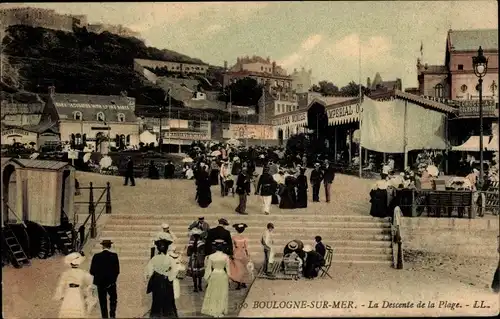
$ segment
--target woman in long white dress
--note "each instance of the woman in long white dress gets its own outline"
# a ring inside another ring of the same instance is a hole
[[[55,300],[62,300],[62,304],[60,308],[58,318],[87,318],[97,301],[93,294],[93,276],[78,267],[84,262],[85,258],[82,254],[75,252],[65,256],[64,263],[72,268],[65,271],[61,276],[53,298]]]
[[[181,294],[180,289],[180,276],[182,275],[183,276],[186,270],[185,266],[182,264],[182,260],[181,255],[177,252],[177,248],[174,244],[169,247],[168,255],[173,259],[173,263],[171,271],[173,279],[174,300],[178,300]]]
[[[229,277],[230,273],[230,267],[229,256],[222,252],[225,247],[225,242],[222,240],[215,240],[213,247],[215,248],[216,252],[206,257],[206,266],[204,279],[205,279],[208,285],[205,295],[201,311],[202,314],[215,317],[221,317],[228,314]]]

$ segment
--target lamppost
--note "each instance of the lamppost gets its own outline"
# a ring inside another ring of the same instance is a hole
[[[478,50],[478,56],[472,57],[472,61],[475,75],[479,78],[477,87],[479,94],[479,109],[480,131],[480,146],[479,144],[480,152],[480,173],[478,185],[481,190],[484,184],[483,151],[483,116],[482,93],[482,89],[483,77],[486,75],[487,71],[488,58],[483,55],[483,51],[481,45]]]
[[[163,143],[162,128],[162,124],[163,112],[165,111],[165,107],[160,105],[158,110],[159,112],[159,139],[158,141],[160,153],[162,153],[163,149]]]

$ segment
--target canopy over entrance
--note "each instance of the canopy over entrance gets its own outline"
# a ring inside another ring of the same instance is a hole
[[[471,136],[466,142],[459,146],[456,146],[452,147],[452,150],[455,151],[477,152],[481,151],[480,150],[480,136]],[[483,136],[483,150],[484,152],[489,144],[490,136]],[[497,148],[498,150],[498,145]]]
[[[396,99],[389,101],[376,101],[365,96],[362,104],[361,113],[361,147],[378,152],[389,153],[403,153],[407,151],[422,149],[447,149],[447,143],[445,137],[445,126],[446,116],[442,110],[437,111],[425,108],[411,101],[406,101],[402,99]]]

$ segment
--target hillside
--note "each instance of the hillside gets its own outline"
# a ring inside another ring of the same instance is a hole
[[[20,25],[7,27],[7,33],[10,39],[3,38],[4,48],[3,53],[7,55],[9,64],[18,69],[20,82],[24,90],[33,92],[46,93],[48,86],[54,85],[58,93],[81,93],[101,95],[118,95],[123,91],[127,91],[128,95],[136,98],[136,104],[160,105],[165,103],[164,98],[165,94],[161,88],[146,82],[133,71],[133,59],[137,58],[196,63],[204,62],[173,51],[148,47],[139,39],[122,37],[106,32],[99,34],[88,32],[84,29],[77,30],[73,33]]]

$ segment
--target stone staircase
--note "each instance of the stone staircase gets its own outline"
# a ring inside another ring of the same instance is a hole
[[[300,239],[305,243],[314,244],[314,236],[321,235],[324,243],[332,246],[334,250],[333,263],[370,263],[391,265],[392,256],[389,221],[372,218],[371,216],[317,215],[313,218],[309,216],[298,216],[293,214],[281,215],[235,215],[227,217],[230,223],[245,223],[250,227],[244,232],[249,240],[249,253],[256,262],[263,259],[263,252],[260,243],[260,238],[268,222],[273,222],[275,226],[274,240],[276,252],[282,252],[285,245],[292,239]],[[171,215],[167,214],[162,215],[126,214],[112,215],[100,234],[102,238],[111,239],[115,244],[115,249],[123,262],[129,261],[134,262],[148,259],[153,238],[161,230],[160,225],[165,222],[169,223],[171,231],[178,237],[176,244],[179,250],[184,250],[188,242],[187,228],[190,223],[197,220],[198,216],[193,214]],[[212,227],[217,225],[217,215],[213,212],[205,215],[206,220]],[[99,251],[101,247],[94,247],[93,252]],[[232,227],[227,227],[234,234]]]

